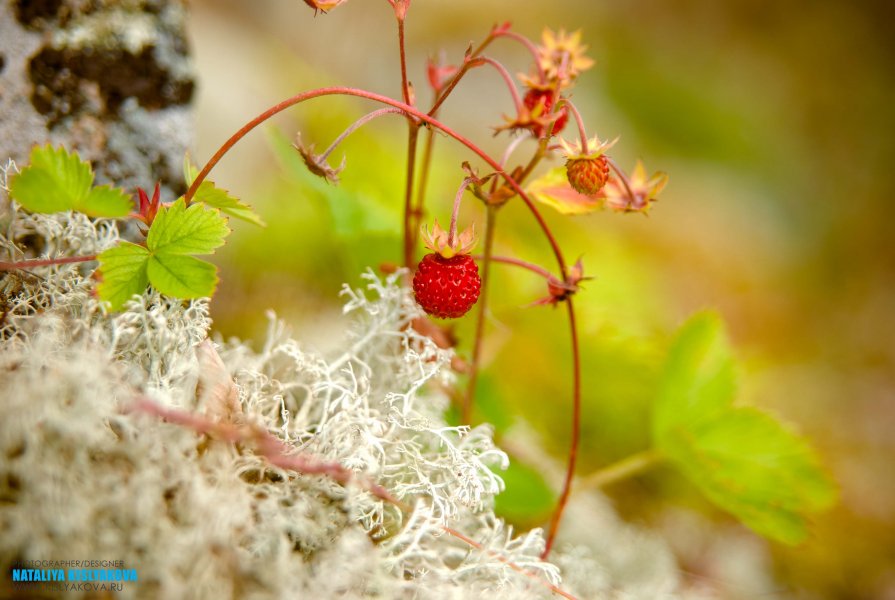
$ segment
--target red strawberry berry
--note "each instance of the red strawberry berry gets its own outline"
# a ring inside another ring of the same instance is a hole
[[[476,263],[469,254],[461,254],[446,258],[436,253],[429,253],[421,260],[413,279],[413,287],[416,300],[429,315],[441,318],[459,318],[468,312],[478,299],[481,287],[481,281]]]
[[[546,116],[550,114],[553,103],[553,91],[546,89],[530,88],[526,93],[523,100],[524,105],[530,110],[534,110],[538,104],[542,104],[543,108],[540,116]],[[558,117],[553,125],[552,134],[555,135],[563,130],[568,120],[568,110],[564,107],[558,111]],[[546,133],[547,127],[542,124],[533,124],[532,129],[533,133],[539,138]]]
[[[605,155],[601,154],[595,157],[576,158],[568,160],[566,164],[568,181],[575,190],[582,194],[593,196],[600,192],[609,178],[609,164]]]

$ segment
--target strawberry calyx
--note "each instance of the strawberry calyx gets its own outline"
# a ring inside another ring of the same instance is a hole
[[[431,231],[426,227],[421,228],[421,237],[424,243],[425,247],[444,258],[449,259],[461,255],[468,255],[476,245],[476,238],[474,230],[474,226],[470,226],[458,235],[451,237],[450,233],[441,228],[436,218],[433,227]]]

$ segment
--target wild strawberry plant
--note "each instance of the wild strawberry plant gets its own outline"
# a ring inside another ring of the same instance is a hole
[[[471,46],[456,64],[429,62],[426,77],[433,101],[424,109],[407,73],[404,31],[411,0],[387,0],[396,17],[401,85],[399,99],[348,86],[311,89],[281,101],[246,123],[198,170],[185,158],[184,174],[188,192],[172,202],[161,202],[158,186],[152,196],[139,189],[135,204],[123,190],[108,186],[94,187],[91,167],[65,148],[35,147],[28,166],[11,178],[10,196],[25,209],[34,212],[79,211],[91,217],[131,218],[139,222],[142,240],[121,243],[97,256],[50,257],[0,263],[3,270],[39,268],[62,263],[98,261],[96,294],[115,312],[150,286],[168,297],[188,299],[212,296],[218,281],[217,267],[200,258],[226,243],[229,217],[263,226],[263,220],[245,203],[216,187],[207,177],[223,156],[249,132],[279,112],[308,101],[336,95],[356,98],[379,106],[349,126],[320,154],[298,137],[294,147],[309,171],[336,186],[346,163],[334,167],[328,159],[343,140],[365,124],[386,115],[401,115],[408,131],[402,222],[393,224],[404,233],[400,256],[408,272],[405,281],[424,310],[434,318],[462,318],[476,306],[476,324],[465,389],[455,394],[463,420],[469,423],[475,399],[491,267],[495,262],[518,267],[544,279],[545,295],[534,304],[562,306],[567,314],[572,358],[567,381],[573,404],[565,478],[549,527],[543,558],[549,554],[576,476],[581,416],[581,357],[574,302],[586,277],[580,260],[572,264],[538,207],[547,206],[564,215],[581,215],[604,209],[620,213],[648,213],[668,179],[663,173],[649,174],[640,161],[627,173],[610,156],[614,141],[589,136],[581,114],[570,93],[580,75],[593,66],[579,33],[545,31],[539,43],[511,29],[509,23],[494,26],[477,46]],[[735,405],[735,363],[717,316],[701,312],[688,321],[673,339],[653,408],[652,447],[598,472],[583,476],[582,488],[604,485],[663,462],[675,466],[712,501],[763,535],[791,544],[806,539],[809,516],[832,505],[834,489],[809,444],[772,417],[753,408]],[[488,155],[473,139],[438,119],[439,110],[473,68],[494,68],[513,99],[515,112],[494,128],[509,135],[501,157]],[[511,201],[525,205],[555,257],[555,270],[514,257],[493,254],[499,211]],[[429,199],[427,183],[437,132],[466,148],[475,164],[457,165],[458,190],[451,210],[449,231],[423,217],[444,210]],[[516,78],[486,52],[499,43],[514,43],[531,57],[530,71]],[[460,205],[472,196],[482,204],[483,223],[459,224]],[[316,11],[325,13],[344,2],[305,0]],[[482,254],[474,255],[474,225],[484,231]],[[530,156],[517,157],[523,139],[537,140]],[[437,322],[417,324],[420,332],[440,333]],[[430,252],[417,261],[421,237]],[[420,155],[420,134],[425,134],[425,152]],[[575,132],[569,138],[560,137],[569,128]]]

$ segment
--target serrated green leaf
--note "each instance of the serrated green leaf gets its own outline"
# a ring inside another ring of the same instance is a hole
[[[81,161],[77,154],[71,153],[61,147],[57,149],[48,144],[44,146],[36,146],[32,149],[29,165],[11,179],[10,195],[28,211],[44,213],[58,212],[72,209],[85,198],[89,191],[94,177],[88,163]]]
[[[563,214],[572,215],[587,214],[603,208],[603,198],[584,195],[572,188],[567,179],[566,168],[563,166],[554,168],[538,178],[530,182],[526,188],[526,192],[538,201],[551,207]]]
[[[267,226],[262,218],[248,205],[230,195],[228,191],[218,188],[210,180],[204,180],[199,186],[193,197],[193,202],[202,202],[211,207],[219,209],[224,213],[236,218],[263,227]],[[191,185],[200,172],[191,164],[188,155],[184,159],[183,168],[185,181],[187,186]]]
[[[808,515],[827,509],[835,500],[835,489],[809,445],[770,416],[752,408],[732,408],[698,424],[691,429],[676,429],[666,438],[663,451],[691,481],[714,503],[733,514],[758,533],[785,543],[796,544],[808,537]]]
[[[108,186],[102,186],[91,189],[94,178],[90,165],[62,147],[57,148],[47,145],[33,148],[30,158],[30,164],[12,179],[10,191],[13,198],[31,212],[48,213],[75,210],[93,217],[119,217],[127,215],[133,207],[130,198],[121,190]]]
[[[149,281],[147,273],[147,264],[151,254],[146,248],[127,242],[121,242],[121,244],[102,252],[98,257],[100,265],[99,270],[102,275],[102,280],[98,286],[98,293],[101,299],[108,302],[112,310],[118,310],[128,300],[135,295],[139,295],[143,293]]]
[[[77,204],[74,209],[93,217],[122,217],[128,215],[133,207],[131,199],[122,189],[104,185],[91,189],[84,199]]]
[[[797,543],[807,537],[807,521],[810,514],[828,508],[835,496],[834,488],[808,444],[770,416],[752,408],[734,407],[735,381],[735,364],[725,338],[720,318],[715,313],[703,312],[692,317],[679,331],[670,349],[654,407],[653,432],[655,446],[711,500],[763,535],[785,543]]]
[[[216,210],[209,210],[201,204],[195,203],[186,208],[184,199],[180,198],[174,204],[159,211],[154,220],[147,236],[147,247],[156,256],[161,254],[174,255],[209,254],[224,243],[224,239],[230,232],[226,219]]]
[[[662,446],[662,438],[673,428],[691,426],[729,406],[733,399],[736,389],[734,361],[724,335],[720,316],[711,312],[701,312],[693,316],[682,326],[670,348],[653,413],[653,431],[658,445]]]
[[[149,281],[153,287],[163,294],[174,297],[187,299],[205,297],[213,295],[218,279],[216,267],[212,264],[194,257],[175,254],[162,254],[152,255],[148,262],[147,272]]]

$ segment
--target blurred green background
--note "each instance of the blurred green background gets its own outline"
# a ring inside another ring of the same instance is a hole
[[[612,155],[628,169],[639,156],[650,170],[667,170],[672,179],[649,217],[603,213],[568,219],[543,208],[570,258],[582,255],[587,273],[594,276],[577,303],[582,328],[585,414],[580,473],[585,474],[648,446],[648,409],[662,358],[673,330],[694,310],[713,306],[725,317],[742,366],[740,400],[772,411],[811,437],[841,487],[841,504],[817,520],[814,538],[796,549],[765,542],[707,503],[677,474],[664,468],[606,490],[625,519],[659,530],[675,549],[688,590],[713,598],[895,598],[895,390],[895,264],[888,184],[895,151],[895,42],[891,2],[796,2],[687,0],[606,2],[564,0],[524,3],[491,0],[415,1],[408,17],[409,69],[422,105],[429,103],[423,60],[443,48],[454,63],[472,40],[481,40],[493,23],[511,20],[515,30],[537,39],[543,27],[581,29],[597,66],[582,77],[572,96],[592,133],[621,138]],[[322,151],[342,128],[371,108],[361,101],[329,98],[287,112],[232,151],[213,174],[216,182],[255,206],[270,225],[263,231],[241,223],[218,259],[224,279],[212,306],[217,331],[261,341],[268,307],[291,324],[296,337],[323,351],[338,342],[341,282],[357,285],[363,269],[399,259],[406,128],[400,117],[384,117],[350,138],[333,156],[335,165],[347,154],[342,186],[333,188],[308,175],[289,146],[296,131]],[[202,162],[246,120],[294,92],[327,85],[352,85],[398,97],[400,83],[393,19],[385,1],[356,0],[317,18],[300,0],[194,1],[191,33],[199,76],[197,162]],[[512,440],[514,427],[523,420],[561,461],[569,429],[568,342],[563,310],[524,307],[544,294],[543,281],[499,265],[495,269],[479,398],[484,415]],[[482,68],[471,74],[441,112],[442,119],[498,155],[508,139],[489,132],[513,106],[494,72]],[[496,251],[553,268],[548,249],[526,210],[516,201],[501,211]],[[446,223],[467,153],[446,139],[439,139],[429,189],[429,213]],[[506,512],[522,526],[541,525],[552,501],[545,491],[531,490]],[[488,52],[515,72],[527,70],[528,57],[517,44],[504,40]],[[457,323],[461,353],[468,353],[472,318]],[[482,221],[482,210],[470,199],[463,219]]]

